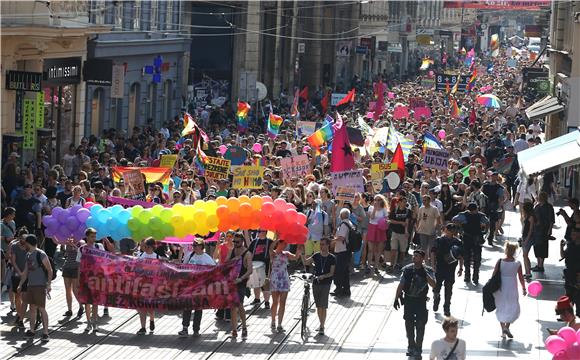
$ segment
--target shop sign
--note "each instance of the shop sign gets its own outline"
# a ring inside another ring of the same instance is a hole
[[[89,59],[84,62],[83,73],[83,77],[85,82],[89,85],[112,86],[112,60],[106,59]]]
[[[43,79],[45,83],[44,85],[51,86],[57,86],[71,84],[78,84],[81,80],[81,57],[73,57],[71,58],[45,59],[43,66]]]
[[[11,90],[18,90],[38,92],[42,90],[41,89],[42,73],[29,72],[21,71],[8,71],[6,75],[6,89]]]
[[[35,149],[35,129],[36,131],[35,122],[35,101],[31,99],[23,99],[23,133],[24,137],[23,142],[23,149]]]
[[[125,69],[124,65],[114,65],[112,68],[112,81],[111,94],[111,98],[124,98],[124,87],[125,73]]]

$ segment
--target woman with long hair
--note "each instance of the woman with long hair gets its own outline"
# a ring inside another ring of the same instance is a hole
[[[533,204],[530,202],[525,202],[523,206],[522,212],[524,220],[524,225],[522,231],[522,244],[524,264],[525,271],[524,278],[531,279],[531,266],[529,256],[529,252],[535,243],[535,239],[536,227],[538,223],[534,210]]]
[[[290,252],[285,250],[287,245],[284,241],[276,241],[271,245],[270,252],[270,258],[272,262],[270,273],[270,289],[272,297],[271,314],[271,328],[279,332],[283,332],[282,322],[284,317],[287,296],[290,289],[290,283],[288,271],[287,269],[289,260],[298,260],[301,256],[301,247],[298,247],[296,254]],[[277,328],[276,325],[276,315],[277,317]]]
[[[451,220],[453,216],[453,198],[451,192],[450,187],[448,183],[444,182],[441,187],[441,190],[439,195],[439,199],[443,206],[443,211],[442,215],[444,222],[444,224]]]
[[[367,233],[368,251],[367,259],[370,266],[374,264],[374,270],[377,274],[379,270],[379,260],[382,253],[384,245],[387,239],[386,231],[379,226],[379,222],[386,220],[388,213],[386,199],[381,195],[376,195],[374,198],[373,205],[370,206],[368,210],[368,217],[369,221]]]
[[[510,339],[514,338],[509,328],[512,323],[519,318],[520,313],[520,309],[518,291],[518,279],[521,286],[523,296],[527,295],[525,283],[522,273],[521,263],[514,258],[518,247],[517,243],[506,242],[504,249],[505,257],[499,260],[496,265],[494,271],[494,275],[499,271],[501,275],[501,286],[499,290],[494,293],[494,297],[496,306],[496,316],[500,324],[502,332],[502,337],[506,336]]]
[[[514,201],[514,208],[515,204],[516,198],[520,207],[520,219],[522,223],[524,219],[523,212],[524,203],[529,202],[533,204],[537,198],[538,192],[535,183],[535,178],[532,176],[530,176],[526,179],[521,181],[517,189],[516,194]]]

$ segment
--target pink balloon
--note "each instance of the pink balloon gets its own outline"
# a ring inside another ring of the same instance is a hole
[[[285,211],[287,208],[287,202],[283,199],[279,198],[275,200],[274,203],[276,210]]]
[[[88,209],[94,205],[96,204],[92,202],[86,202],[83,207],[86,209]]]
[[[262,145],[259,143],[254,143],[252,147],[252,150],[257,153],[261,153],[262,151]]]
[[[223,145],[220,145],[218,149],[220,153],[220,154],[224,155],[225,154],[227,150],[227,146],[226,146],[222,144]]]
[[[557,334],[562,338],[563,338],[568,345],[574,344],[576,341],[576,333],[574,329],[570,327],[567,326],[560,329],[559,330]]]
[[[272,202],[273,204],[273,199],[269,196],[263,196],[262,198],[262,202],[264,203],[268,202]]]
[[[580,344],[576,342],[568,346],[567,350],[564,351],[564,352],[568,357],[568,359],[580,359]]]
[[[543,286],[539,281],[535,280],[537,281],[532,281],[528,286],[528,292],[530,295],[531,296],[535,297],[539,295],[543,289]]]
[[[553,355],[553,356],[552,360],[569,360],[574,359],[576,358],[571,358],[568,353],[568,349],[565,349]]]
[[[559,336],[557,335],[552,335],[547,338],[546,337],[545,344],[546,348],[551,354],[555,354],[567,348],[567,344],[566,341]]]
[[[446,134],[445,130],[440,130],[438,133],[439,138],[442,140],[445,138]]]

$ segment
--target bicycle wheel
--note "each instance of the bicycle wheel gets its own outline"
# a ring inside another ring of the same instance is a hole
[[[309,304],[309,294],[306,292],[304,297],[303,298],[302,306],[301,311],[301,336],[304,341],[306,340],[307,321]]]

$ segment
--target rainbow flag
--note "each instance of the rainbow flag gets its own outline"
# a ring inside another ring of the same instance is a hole
[[[127,171],[138,170],[145,176],[146,183],[150,184],[151,183],[160,182],[163,184],[168,184],[172,170],[171,168],[155,167],[113,167],[111,173],[113,181],[117,183],[123,178],[123,173]]]
[[[334,135],[334,129],[332,125],[328,124],[319,129],[307,138],[308,141],[311,146],[317,149],[321,147],[325,143],[327,143],[331,141]]]
[[[437,138],[432,133],[428,132],[427,131],[424,135],[423,140],[423,152],[424,154],[427,148],[442,149],[443,147]]]
[[[395,152],[396,148],[400,144],[402,149],[405,161],[407,161],[409,155],[414,145],[413,140],[407,138],[401,133],[397,131],[391,126],[388,133],[386,142],[385,147],[392,152]]]
[[[296,89],[294,97],[292,106],[291,107],[291,116],[297,119],[301,118],[300,117],[300,113],[298,108],[299,104],[300,93],[299,89]]]
[[[474,68],[474,69],[471,76],[468,81],[466,88],[466,89],[469,94],[471,90],[474,86],[476,81],[477,73],[477,68]]]
[[[268,136],[274,140],[277,136],[279,132],[281,126],[283,122],[283,118],[281,116],[277,115],[276,115],[271,112],[268,117],[267,130]]]
[[[469,164],[464,167],[458,170],[454,173],[448,176],[448,183],[451,184],[453,183],[453,179],[455,174],[458,173],[462,174],[462,180],[460,181],[463,181],[463,178],[469,176],[469,170],[472,165],[470,164]]]
[[[452,108],[451,109],[451,117],[456,119],[461,117],[462,113],[461,109],[459,107],[455,98],[452,98],[451,101]]]
[[[433,60],[428,58],[424,58],[420,67],[420,70],[426,70],[434,63]]]
[[[240,101],[238,101],[237,111],[238,125],[238,130],[241,132],[245,132],[248,128],[249,126],[247,116],[248,118],[248,113],[251,108],[251,107],[248,103]]]

